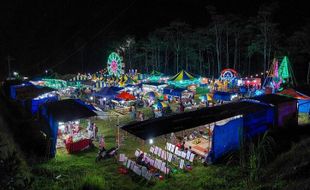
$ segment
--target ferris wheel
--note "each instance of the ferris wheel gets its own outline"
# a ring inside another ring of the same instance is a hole
[[[122,61],[123,61],[122,59],[117,53],[113,52],[108,56],[107,66],[108,74],[112,76],[112,75],[118,77],[120,77],[123,73],[123,65]]]

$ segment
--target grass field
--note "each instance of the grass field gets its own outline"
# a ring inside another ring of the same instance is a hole
[[[244,189],[245,186],[240,168],[236,167],[219,165],[206,167],[199,162],[195,163],[193,170],[190,173],[181,171],[172,175],[161,181],[155,181],[155,183],[150,183],[133,173],[123,175],[118,173],[118,167],[120,166],[115,159],[109,159],[96,163],[95,159],[98,149],[94,148],[81,152],[77,154],[69,154],[64,150],[58,150],[56,158],[44,163],[33,166],[33,171],[35,179],[33,186],[34,189],[82,189],[82,187],[95,187],[95,189],[183,189]],[[115,126],[117,122],[115,118],[104,120],[94,120],[99,128],[99,133],[103,133],[105,138],[106,147],[110,148],[116,145],[116,137],[117,131]],[[145,149],[150,148],[146,145],[142,145],[141,141],[130,135],[126,135],[123,141],[119,152],[133,157],[136,148]],[[123,124],[130,121],[129,116],[120,116],[120,123]],[[165,140],[156,138],[156,145],[163,145]],[[147,117],[151,114],[149,109],[143,110]]]

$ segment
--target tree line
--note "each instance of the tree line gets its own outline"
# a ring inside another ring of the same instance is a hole
[[[211,16],[211,22],[205,27],[194,28],[185,22],[175,21],[165,27],[159,28],[151,32],[146,38],[137,40],[134,36],[127,36],[119,42],[115,42],[114,46],[123,56],[126,66],[126,70],[131,69],[136,69],[143,72],[151,72],[151,70],[157,70],[169,74],[173,74],[183,69],[195,74],[210,77],[217,77],[223,68],[235,68],[242,76],[249,76],[258,73],[265,73],[269,68],[274,57],[281,57],[285,55],[295,58],[302,54],[309,62],[310,46],[310,38],[309,36],[310,28],[309,24],[288,36],[279,30],[279,23],[274,22],[273,14],[277,7],[276,4],[261,6],[255,17],[245,18],[232,14],[219,14],[215,7],[210,6],[206,7]]]

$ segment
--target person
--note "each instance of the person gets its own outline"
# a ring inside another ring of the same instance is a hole
[[[131,109],[131,113],[129,114],[131,114],[131,118],[134,120],[136,117],[136,108],[134,106],[130,106],[132,107],[129,109]]]
[[[180,148],[182,151],[185,150],[185,142],[184,140]]]
[[[180,112],[184,112],[185,107],[184,106],[182,102],[180,104]]]
[[[64,134],[68,134],[69,132],[69,128],[68,124],[66,124],[64,130]]]
[[[88,135],[91,140],[93,137],[93,123],[89,125],[87,131],[88,131]]]
[[[102,134],[99,139],[99,149],[102,150],[100,149],[104,148],[105,144],[104,138],[103,134]]]
[[[189,136],[189,140],[193,140],[194,136],[193,138],[192,132]]]
[[[137,164],[142,165],[142,161],[144,157],[144,153],[143,152],[139,154],[141,155],[138,156],[136,163],[137,161]]]
[[[144,116],[143,112],[140,112],[139,117],[139,121],[144,121]]]
[[[94,122],[93,130],[94,132],[94,138],[97,139],[98,129],[98,128]]]
[[[189,140],[188,139],[187,135],[184,135],[183,140],[185,141]]]

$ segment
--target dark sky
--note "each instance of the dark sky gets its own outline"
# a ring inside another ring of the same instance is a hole
[[[151,1],[145,0],[90,0],[81,2],[73,0],[49,1],[40,0],[34,1],[11,0],[1,3],[0,10],[0,46],[1,66],[0,75],[7,72],[6,56],[11,54],[15,59],[12,63],[13,69],[26,73],[39,73],[50,67],[54,66],[56,70],[63,73],[80,71],[84,68],[87,71],[99,70],[101,63],[105,65],[107,50],[112,41],[121,37],[127,34],[131,34],[139,37],[143,37],[156,28],[168,25],[171,21],[176,20],[184,21],[195,27],[207,25],[209,21],[209,16],[206,10],[206,5],[215,5],[220,13],[234,13],[246,17],[255,16],[260,5],[272,1],[262,0],[245,0],[241,1],[235,0],[218,0],[214,1],[202,0],[155,0]],[[290,33],[303,24],[306,16],[309,16],[309,11],[304,1],[282,0],[280,3],[280,7],[275,16],[276,21],[280,22],[281,26],[285,33]],[[97,48],[102,46],[102,50]]]

